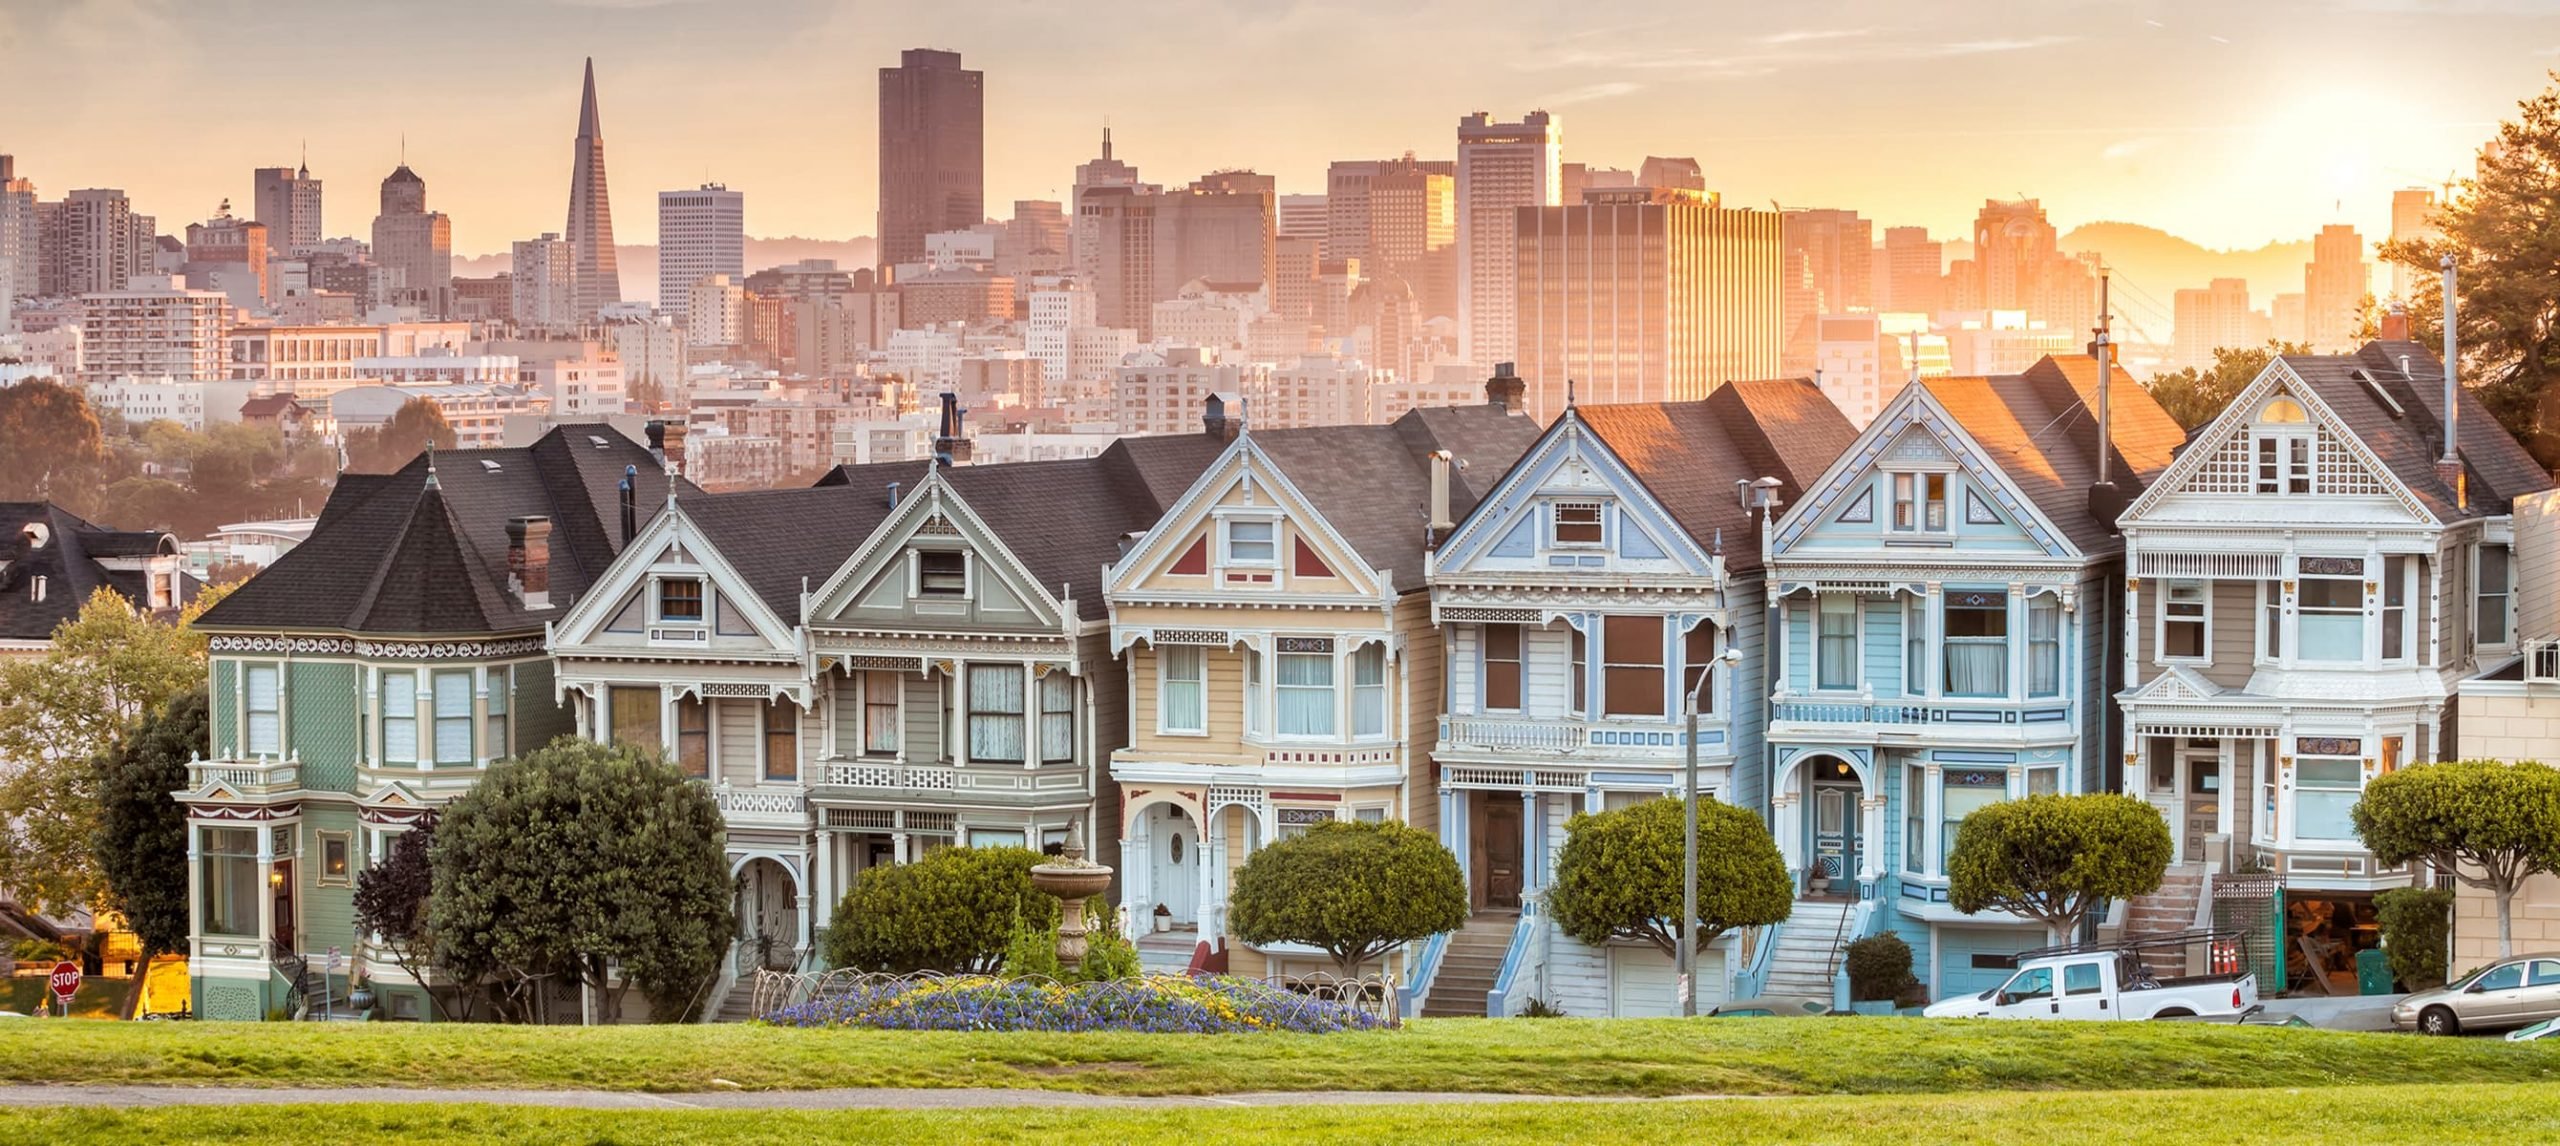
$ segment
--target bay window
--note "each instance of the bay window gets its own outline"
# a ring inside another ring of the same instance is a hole
[[[2027,784],[2026,794],[2031,796],[2042,795],[2055,795],[2060,793],[2061,768],[2048,766],[2028,768],[2026,775]]]
[[[1159,694],[1159,731],[1179,733],[1205,733],[1205,649],[1194,646],[1168,646],[1160,649],[1158,655],[1161,676]]]
[[[1904,695],[1915,697],[1923,696],[1927,693],[1928,639],[1926,598],[1919,596],[1905,597],[1902,617],[1904,654]]]
[[[2408,598],[2409,592],[2410,559],[2404,556],[2388,556],[2383,559],[2384,572],[2382,586],[2381,659],[2387,662],[2408,660],[2410,645]]]
[[[2031,597],[2027,603],[2028,637],[2027,655],[2028,695],[2032,697],[2055,697],[2061,692],[2061,612],[2059,599],[2050,593]]]
[[[2509,606],[2512,590],[2510,575],[2510,548],[2505,545],[2482,544],[2479,549],[2477,563],[2476,640],[2479,645],[2502,645],[2509,642]]]
[[[2009,660],[2008,603],[2005,591],[1952,591],[1946,594],[1944,616],[1945,695],[1964,697],[2005,697],[2009,690],[2007,669]]]
[[[1246,650],[1244,654],[1246,684],[1244,710],[1245,729],[1248,736],[1260,736],[1267,733],[1268,727],[1262,654],[1254,650]]]
[[[1583,716],[1589,711],[1587,695],[1589,680],[1588,672],[1587,637],[1581,629],[1570,630],[1569,642],[1572,680],[1571,691],[1571,712],[1577,716]]]
[[[259,870],[256,828],[204,828],[200,829],[199,853],[203,859],[201,921],[203,934],[254,938],[259,934],[259,913],[265,889]]]
[[[248,664],[244,670],[244,684],[247,739],[245,753],[254,756],[278,756],[282,755],[280,709],[280,668],[272,664]]]
[[[768,701],[762,711],[763,779],[770,781],[793,781],[797,779],[797,746],[800,708],[789,699],[776,697]]]
[[[2208,658],[2209,583],[2202,581],[2171,581],[2166,584],[2160,640],[2160,657],[2166,660],[2202,660]]]
[[[417,719],[417,673],[410,671],[385,672],[382,677],[381,725],[384,761],[392,763],[414,764],[418,760],[419,742]]]
[[[436,672],[433,677],[434,733],[434,760],[440,764],[455,764],[472,762],[472,674],[467,671]]]
[[[1062,671],[1053,671],[1040,679],[1040,760],[1045,763],[1069,762],[1074,759],[1074,678]]]
[[[2316,661],[2361,661],[2364,655],[2364,603],[2361,559],[2302,558],[2303,575],[2297,581],[2296,608],[2297,658]],[[2313,570],[2345,572],[2345,576],[2314,576]]]
[[[966,676],[969,761],[976,762],[1022,763],[1024,759],[1024,669],[1018,665],[969,664]]]
[[[1482,626],[1482,636],[1483,708],[1488,711],[1518,711],[1523,705],[1523,626],[1516,624],[1489,624]]]
[[[1817,637],[1815,651],[1818,689],[1855,689],[1859,679],[1858,600],[1845,594],[1819,594],[1816,605]]]
[[[677,763],[686,776],[700,779],[708,778],[710,774],[710,724],[708,703],[697,695],[678,698],[676,706]]]
[[[1925,807],[1925,770],[1918,765],[1907,764],[1903,766],[1904,784],[1903,867],[1906,872],[1917,874],[1925,871],[1926,855],[1924,827]]]
[[[1276,733],[1281,736],[1306,737],[1328,737],[1336,734],[1335,660],[1329,648],[1322,651],[1292,651],[1289,638],[1283,638],[1275,665],[1275,693]]]
[[[1941,810],[1941,837],[1937,871],[1943,873],[1956,845],[1962,820],[1976,810],[2007,799],[2007,773],[2002,770],[1986,769],[1950,770],[1942,771]]]
[[[2357,757],[2296,757],[2293,834],[2297,839],[2358,840],[2350,812],[2361,796],[2362,764]]]
[[[1384,646],[1370,643],[1360,648],[1352,657],[1353,736],[1362,738],[1381,737],[1386,733],[1387,694]]]
[[[895,671],[867,670],[860,677],[862,709],[861,748],[865,754],[892,755],[898,752],[900,741],[899,724],[902,678]]]
[[[1610,616],[1603,618],[1603,710],[1606,716],[1659,716],[1665,715],[1665,626],[1662,618],[1647,616]]]
[[[2281,583],[2272,580],[2263,583],[2260,630],[2262,650],[2260,660],[2279,661],[2283,655],[2283,596]]]

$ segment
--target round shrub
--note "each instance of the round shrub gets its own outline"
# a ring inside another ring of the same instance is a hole
[[[1046,859],[1038,853],[1019,847],[941,849],[914,863],[870,869],[859,875],[838,906],[826,942],[826,956],[831,966],[883,972],[990,972],[1001,966],[1017,925],[1053,934],[1058,918],[1057,901],[1033,887],[1029,870]]]
[[[2374,901],[2388,963],[2395,977],[2409,990],[2426,990],[2446,982],[2447,926],[2454,893],[2449,889],[2423,888],[2401,888],[2378,893]]]
[[[1850,979],[1852,1002],[1893,1001],[1902,996],[1915,981],[1912,952],[1905,941],[1893,934],[1880,934],[1852,942],[1846,949],[1845,967]]]

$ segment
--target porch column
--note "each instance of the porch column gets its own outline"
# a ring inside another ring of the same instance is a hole
[[[1537,847],[1538,835],[1538,793],[1532,789],[1521,792],[1522,810],[1522,891],[1524,895],[1542,884],[1541,876],[1542,861]]]
[[[894,863],[900,865],[910,862],[910,837],[908,833],[902,832],[892,833]]]
[[[1796,791],[1784,791],[1772,795],[1772,812],[1779,850],[1791,873],[1800,873],[1811,866],[1803,852],[1802,827],[1799,810],[1800,794]]]
[[[820,827],[814,834],[812,882],[815,886],[815,901],[813,912],[804,912],[804,917],[811,919],[814,926],[823,927],[828,924],[836,897],[835,890],[837,879],[836,865],[837,835]]]
[[[1868,793],[1861,798],[1861,861],[1859,877],[1863,883],[1879,880],[1886,868],[1883,862],[1883,843],[1885,836],[1885,813],[1887,800],[1871,782]]]
[[[1211,937],[1213,924],[1223,916],[1223,912],[1213,907],[1215,892],[1212,866],[1223,865],[1225,854],[1215,817],[1204,815],[1199,824],[1196,853],[1198,874],[1195,910],[1195,926],[1200,937],[1205,940]]]
[[[797,932],[796,941],[797,951],[806,954],[812,947],[815,900],[812,889],[813,872],[804,871],[799,879],[795,880],[797,893]]]
[[[271,882],[274,876],[274,825],[259,820],[254,826],[257,841],[258,883],[260,906],[257,912],[258,931],[262,946],[262,957],[273,959],[272,945],[275,939],[273,924],[275,889]]]

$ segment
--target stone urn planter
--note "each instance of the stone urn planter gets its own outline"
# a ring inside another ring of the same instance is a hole
[[[1061,910],[1057,955],[1062,969],[1077,968],[1087,952],[1089,931],[1084,912],[1085,901],[1107,890],[1114,868],[1085,860],[1080,825],[1071,827],[1063,856],[1033,867],[1030,872],[1035,889],[1060,900]]]

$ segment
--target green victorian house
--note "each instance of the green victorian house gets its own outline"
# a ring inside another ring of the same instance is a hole
[[[570,711],[558,703],[544,634],[670,496],[663,457],[604,424],[560,426],[529,447],[423,455],[393,475],[343,475],[309,538],[200,618],[209,636],[213,758],[191,765],[187,789],[175,795],[188,809],[191,894],[190,963],[197,1009],[204,1019],[251,1019],[336,1010],[359,974],[375,992],[382,1018],[428,1018],[425,992],[355,929],[352,904],[356,873],[425,812],[471,786],[490,763],[576,731]]]

